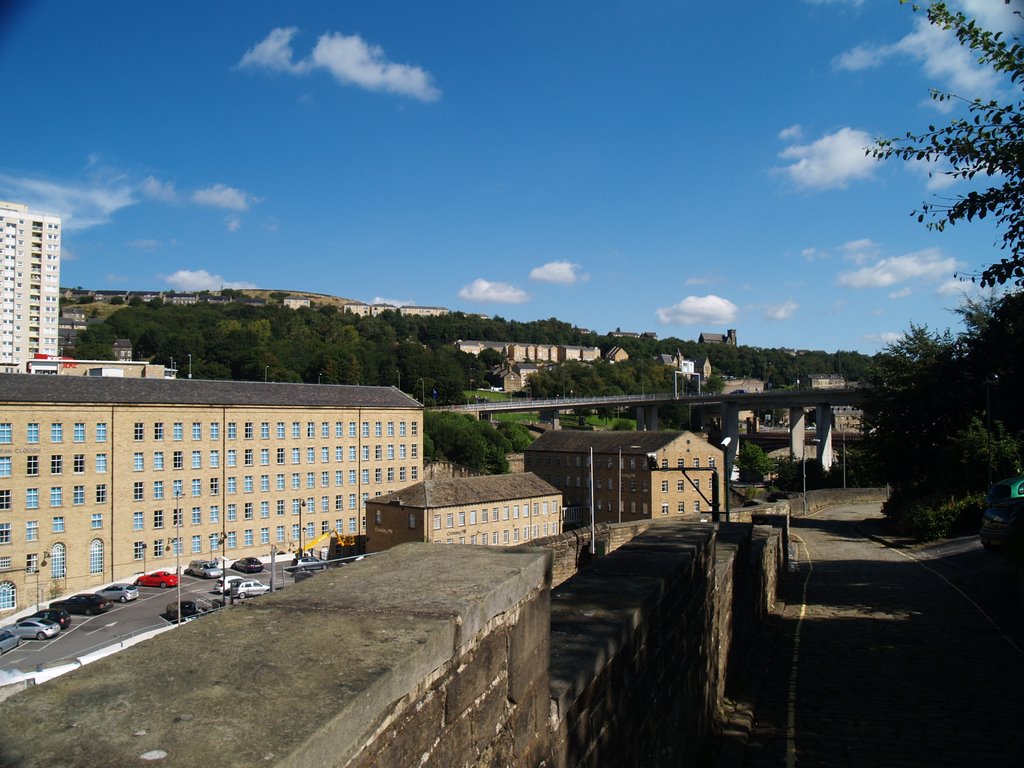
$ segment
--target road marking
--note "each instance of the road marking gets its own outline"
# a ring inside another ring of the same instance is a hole
[[[946,577],[928,565],[920,558],[893,547],[886,547],[923,568],[939,578],[954,590],[981,614],[1005,641],[1019,654],[1024,655],[1024,651],[1012,638],[1007,635],[993,618],[973,599]]]
[[[798,545],[803,547],[807,565],[807,571],[802,588],[801,601],[794,637],[790,676],[787,699],[786,759],[786,768],[796,768],[796,713],[797,673],[799,662],[801,630],[807,607],[807,596],[810,578],[813,570],[813,564],[807,546],[800,537],[795,535],[790,528],[790,536]]]

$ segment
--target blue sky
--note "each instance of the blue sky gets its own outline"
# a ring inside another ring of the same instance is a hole
[[[241,287],[314,291],[368,301],[440,306],[521,320],[556,318],[604,333],[617,328],[685,338],[736,327],[741,345],[875,352],[915,323],[939,329],[958,325],[953,308],[978,290],[952,278],[998,259],[999,233],[985,222],[930,233],[908,214],[930,195],[964,191],[922,167],[865,158],[864,145],[951,119],[928,98],[932,87],[971,97],[1008,97],[1009,85],[973,64],[966,52],[897,0],[777,0],[755,3],[683,3],[666,0],[501,3],[479,2],[145,2],[8,2],[0,12],[0,78],[6,95],[0,197],[64,216],[62,286],[190,290]],[[994,29],[1013,22],[1001,0],[964,0],[958,5]]]

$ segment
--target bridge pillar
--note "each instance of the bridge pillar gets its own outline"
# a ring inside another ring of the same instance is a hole
[[[831,405],[826,403],[816,405],[816,436],[818,440],[817,455],[821,468],[826,471],[834,465],[834,454],[832,446],[832,412]]]
[[[657,406],[637,406],[635,412],[638,431],[657,431],[658,427],[658,415]]]
[[[804,453],[805,423],[805,413],[803,408],[789,408],[790,435],[790,449],[791,457],[795,460],[802,460]]]
[[[552,424],[552,429],[556,430],[560,428],[559,417],[560,412],[556,409],[550,409],[548,410],[543,410],[539,412],[540,419],[543,421],[548,421]]]

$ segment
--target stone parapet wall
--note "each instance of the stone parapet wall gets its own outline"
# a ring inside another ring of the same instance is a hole
[[[591,532],[589,526],[564,533],[532,540],[524,546],[534,546],[544,548],[551,551],[553,557],[552,574],[552,586],[556,587],[590,564],[594,558],[590,553]],[[595,526],[595,552],[598,557],[609,554],[645,531],[653,524],[649,519],[629,523],[599,524]]]
[[[550,767],[692,765],[704,743],[759,619],[774,600],[780,546],[778,531],[758,526],[661,522],[600,527],[596,549],[607,552],[552,590],[552,567],[559,557],[577,564],[590,539],[565,534],[567,544],[510,548],[410,543],[349,566],[327,570],[282,592],[242,602],[0,702],[0,765],[12,768],[73,765],[77,768],[114,768],[146,764],[144,754],[166,768],[203,764],[213,759],[266,766],[358,766],[542,766]]]

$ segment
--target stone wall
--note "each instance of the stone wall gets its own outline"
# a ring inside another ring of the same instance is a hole
[[[759,613],[774,600],[775,575],[758,572],[778,565],[778,533],[761,527],[662,522],[602,527],[597,540],[607,552],[551,590],[552,567],[558,556],[577,561],[589,542],[573,531],[566,546],[502,548],[406,544],[353,565],[327,570],[282,592],[243,602],[0,702],[0,765],[21,768],[60,765],[103,768],[138,765],[143,755],[168,768],[218,761],[269,766],[541,766],[553,767],[691,765],[708,735],[732,674],[729,662],[743,652]]]
[[[597,557],[609,554],[648,529],[653,522],[649,519],[627,523],[601,524],[595,525],[595,556],[590,555],[591,532],[589,527],[582,528],[551,536],[538,538],[530,541],[525,545],[541,547],[550,550],[553,557],[552,586],[558,586],[587,566]]]

